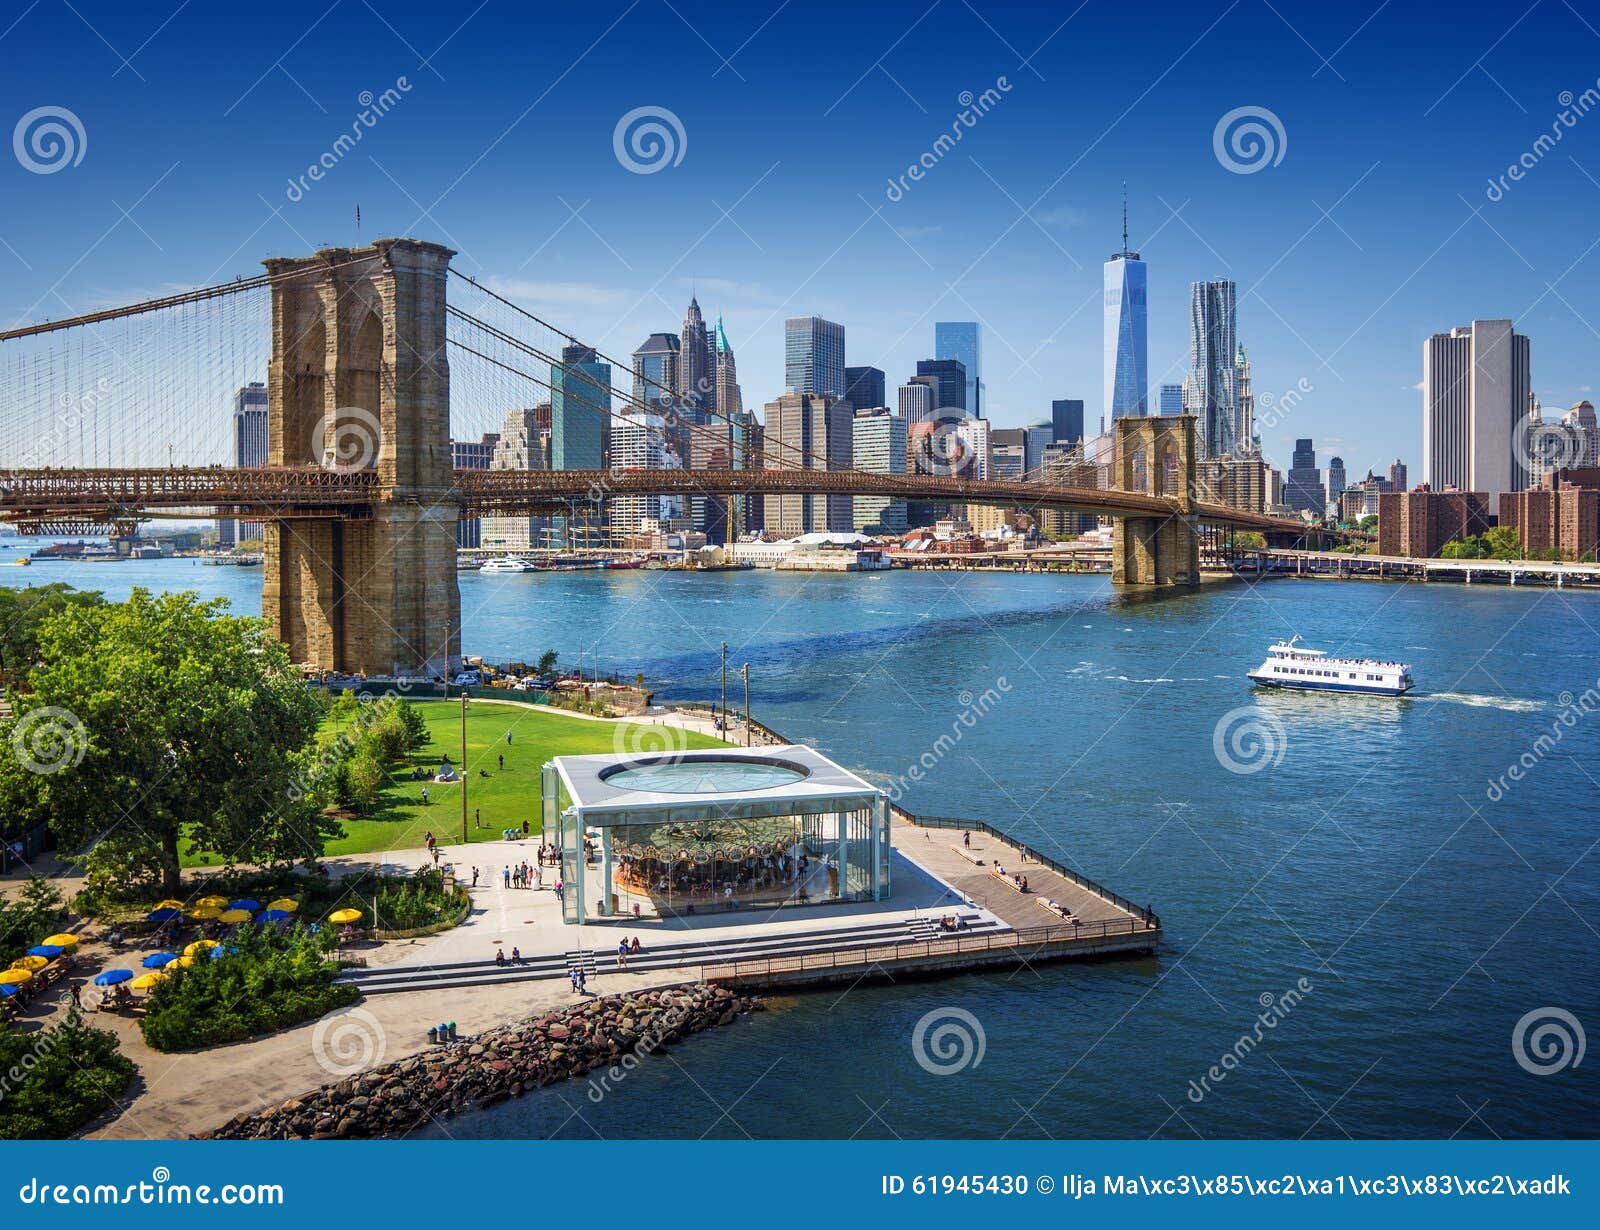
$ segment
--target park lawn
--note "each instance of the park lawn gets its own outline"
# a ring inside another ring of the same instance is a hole
[[[694,731],[675,731],[670,747],[662,748],[662,735],[638,724],[591,721],[554,711],[547,706],[474,701],[469,706],[466,728],[467,833],[470,841],[498,840],[504,829],[528,823],[533,834],[540,831],[540,769],[554,756],[722,747],[726,743]],[[462,731],[460,701],[411,701],[423,716],[432,739],[410,754],[406,763],[396,768],[371,817],[342,819],[345,836],[327,843],[328,856],[420,847],[429,830],[447,845],[461,841],[461,786],[405,780],[414,766],[436,773],[446,752],[460,773]],[[429,805],[421,804],[422,786],[428,786]],[[491,776],[479,777],[480,767]],[[481,826],[474,828],[475,811]],[[503,771],[497,759],[505,756]]]

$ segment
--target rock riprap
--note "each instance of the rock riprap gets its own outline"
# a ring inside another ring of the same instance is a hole
[[[740,1015],[761,1008],[759,1002],[721,987],[696,984],[591,1000],[453,1042],[347,1077],[258,1112],[238,1115],[204,1139],[317,1139],[401,1136],[433,1120],[493,1105],[541,1086],[626,1065],[705,1029],[732,1024]]]

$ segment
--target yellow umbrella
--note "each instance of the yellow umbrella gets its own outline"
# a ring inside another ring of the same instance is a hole
[[[207,896],[199,899],[196,904],[202,907],[213,907],[219,909],[224,909],[230,904],[230,898],[219,896]]]
[[[362,911],[352,908],[343,908],[330,913],[328,917],[329,921],[336,924],[352,923],[360,920],[362,916]]]
[[[0,973],[0,984],[17,986],[23,985],[32,980],[33,972],[25,968],[13,968]]]
[[[187,954],[180,957],[173,963],[183,968],[192,968],[196,963],[196,956]]]
[[[169,898],[159,902],[152,908],[153,910],[166,909],[174,909],[181,910],[185,907],[183,902]]]
[[[16,959],[12,964],[13,969],[23,969],[34,972],[44,968],[49,964],[49,959],[41,956],[23,956]]]
[[[198,906],[186,911],[186,917],[197,920],[216,920],[223,912],[221,908],[214,906]]]
[[[131,984],[132,988],[136,990],[149,990],[167,979],[168,975],[159,971],[152,971],[134,979]]]
[[[184,957],[191,957],[218,946],[217,941],[202,939],[190,943],[184,950]]]
[[[266,908],[270,910],[281,910],[292,913],[298,909],[298,903],[295,899],[281,898],[269,903]]]
[[[227,910],[218,915],[219,921],[226,923],[238,923],[248,921],[253,917],[249,910]]]
[[[76,947],[80,941],[78,936],[67,933],[60,933],[46,938],[43,943],[50,946],[55,946],[70,950]]]

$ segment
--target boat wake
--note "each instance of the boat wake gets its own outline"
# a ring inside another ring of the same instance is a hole
[[[1509,712],[1536,712],[1546,707],[1546,702],[1540,700],[1490,695],[1449,692],[1420,694],[1415,699],[1422,701],[1439,701],[1477,707],[1494,708]]]

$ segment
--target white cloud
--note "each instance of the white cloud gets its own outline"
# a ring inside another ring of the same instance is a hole
[[[1082,210],[1073,206],[1057,206],[1048,209],[1037,211],[1032,215],[1035,221],[1045,226],[1063,230],[1075,228],[1088,222],[1088,215]]]
[[[943,230],[942,225],[915,226],[908,226],[895,227],[898,234],[903,238],[910,240],[933,237],[942,234]]]

